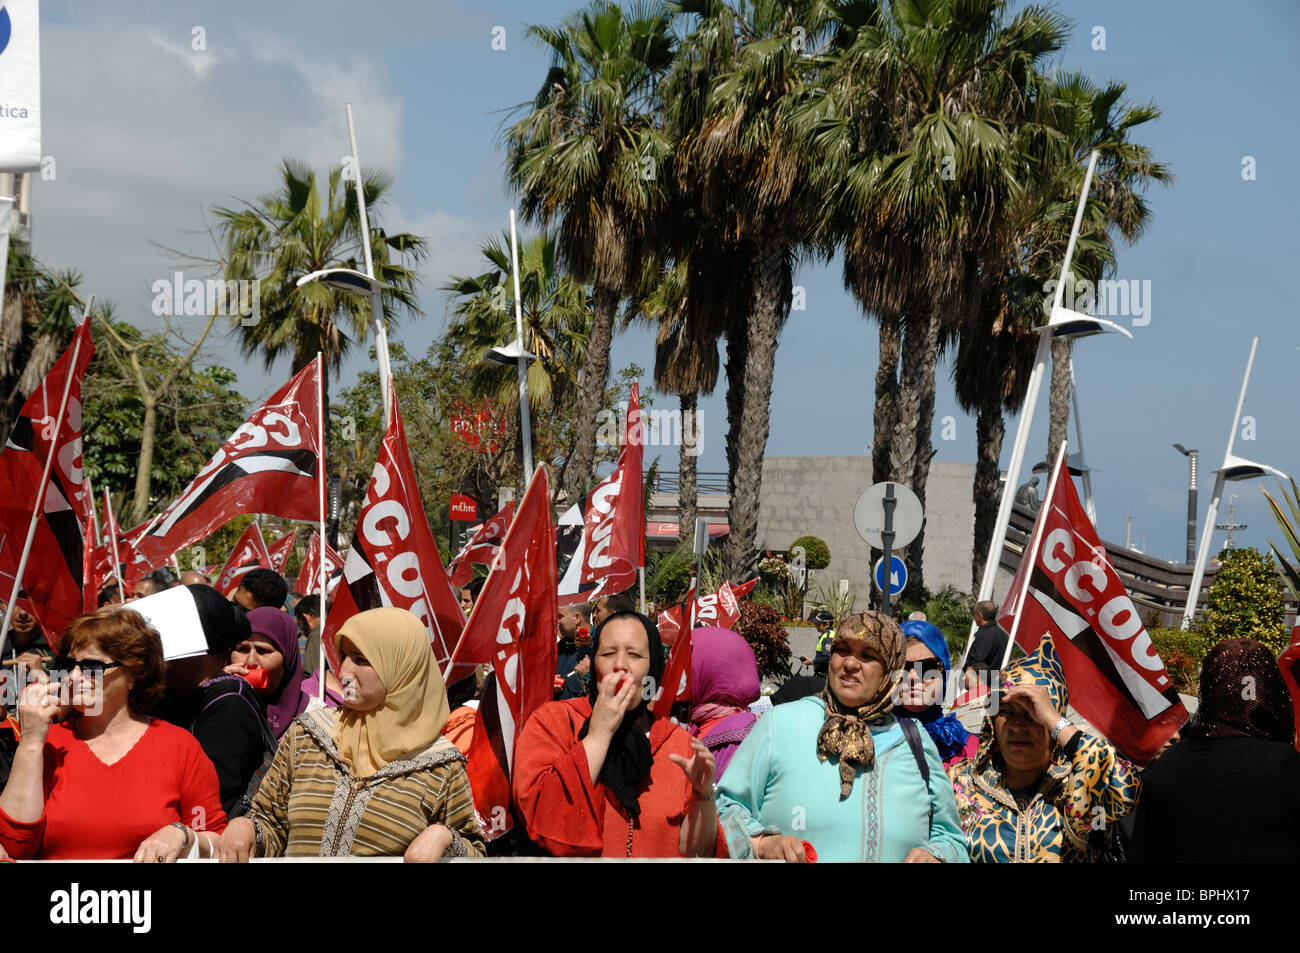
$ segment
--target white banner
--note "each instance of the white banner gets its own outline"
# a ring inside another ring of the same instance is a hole
[[[39,170],[41,161],[40,119],[39,0],[3,0],[0,10],[0,172],[23,172]]]

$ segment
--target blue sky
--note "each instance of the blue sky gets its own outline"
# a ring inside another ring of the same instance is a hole
[[[425,320],[405,322],[393,336],[420,354],[445,326],[446,299],[436,289],[451,275],[476,270],[476,243],[507,226],[511,201],[503,182],[498,130],[509,109],[533,97],[545,73],[548,58],[522,34],[525,23],[556,23],[578,5],[540,0],[526,3],[136,2],[109,5],[46,1],[42,5],[44,152],[57,160],[56,180],[37,183],[33,201],[35,254],[49,264],[85,271],[85,289],[115,300],[121,314],[148,326],[149,285],[176,267],[153,243],[207,255],[203,208],[255,198],[272,188],[281,156],[299,156],[323,169],[348,151],[342,101],[353,102],[362,162],[392,171],[398,184],[376,215],[388,226],[428,235],[435,254],[423,271]],[[1117,278],[1151,282],[1150,324],[1133,328],[1133,341],[1111,335],[1085,340],[1075,350],[1085,438],[1103,538],[1123,541],[1126,515],[1133,515],[1134,539],[1155,556],[1182,558],[1185,527],[1187,461],[1169,446],[1176,441],[1202,450],[1202,512],[1223,449],[1252,336],[1262,339],[1244,412],[1254,418],[1254,440],[1237,439],[1236,453],[1300,474],[1293,384],[1300,348],[1289,281],[1296,274],[1299,140],[1293,96],[1300,83],[1297,46],[1300,8],[1283,0],[1232,7],[1201,2],[1075,2],[1054,4],[1076,24],[1059,66],[1086,72],[1098,83],[1122,78],[1133,101],[1154,100],[1164,112],[1141,136],[1178,179],[1149,193],[1153,222],[1136,246],[1120,248]],[[877,333],[841,285],[839,262],[800,269],[807,308],[791,317],[777,354],[769,455],[858,455],[870,444]],[[935,418],[937,460],[974,462],[974,422],[955,407],[946,365],[941,367]],[[1275,532],[1256,483],[1236,485],[1239,544],[1262,546]],[[245,394],[263,397],[287,377],[288,361],[268,374],[243,362],[225,338],[210,347],[210,359],[237,368]],[[701,470],[722,470],[725,416],[720,393],[703,404]],[[648,332],[630,332],[615,341],[614,365],[653,363]],[[1046,394],[1031,436],[1030,462],[1046,453]],[[496,26],[505,27],[505,51],[491,48]],[[1105,50],[1092,49],[1094,26],[1105,29]],[[342,385],[354,380],[360,357],[344,366]],[[940,439],[947,416],[954,418],[956,440]],[[1255,180],[1241,177],[1245,156],[1254,157]],[[194,50],[197,27],[206,49]]]

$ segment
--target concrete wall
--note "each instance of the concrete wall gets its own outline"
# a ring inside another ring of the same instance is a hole
[[[758,531],[759,548],[787,549],[796,538],[809,533],[825,540],[832,556],[829,568],[818,573],[821,578],[846,579],[858,590],[858,607],[864,607],[868,597],[870,568],[869,547],[857,534],[853,521],[853,510],[859,496],[871,483],[871,459],[864,457],[768,457],[764,460]],[[966,593],[971,588],[972,502],[973,464],[934,461],[931,466],[927,488],[925,571],[927,585],[932,591],[950,583]],[[905,549],[899,554],[907,564],[909,555]]]

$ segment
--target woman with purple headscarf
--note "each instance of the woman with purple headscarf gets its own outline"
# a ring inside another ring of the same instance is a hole
[[[753,650],[745,639],[731,630],[714,627],[700,627],[692,630],[690,730],[691,735],[700,739],[713,753],[716,761],[716,777],[721,778],[734,752],[753,727],[757,717],[747,708],[760,697],[760,682]]]
[[[308,699],[301,691],[303,676],[296,623],[289,614],[278,608],[262,607],[248,611],[246,617],[252,633],[239,642],[231,654],[231,663],[224,671],[247,678],[267,705],[267,721],[277,740],[283,736],[296,716],[306,710]]]

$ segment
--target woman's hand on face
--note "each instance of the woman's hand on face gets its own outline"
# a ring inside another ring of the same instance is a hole
[[[179,829],[173,825],[168,825],[156,831],[141,843],[134,857],[134,863],[151,863],[160,862],[175,863],[191,844],[190,834]]]
[[[612,737],[621,723],[626,712],[635,706],[639,702],[641,691],[640,685],[629,674],[616,672],[605,678],[599,683],[590,723],[589,734],[596,734],[605,737]]]
[[[236,663],[232,663],[225,666],[223,670],[225,673],[240,676],[246,676],[250,670],[246,665]]]
[[[52,721],[60,710],[60,685],[45,680],[32,682],[25,689],[21,697],[18,708],[18,715],[20,730],[20,744],[44,745]]]
[[[790,863],[806,863],[807,860],[802,840],[796,837],[788,835],[761,835],[751,839],[755,855],[758,859],[771,860],[783,860]]]
[[[435,863],[444,856],[453,841],[454,835],[450,828],[442,824],[433,824],[420,833],[411,843],[404,853],[403,860],[408,863]]]
[[[712,788],[716,770],[716,761],[711,751],[697,739],[692,738],[691,745],[694,754],[689,759],[680,755],[670,754],[669,759],[680,767],[690,783],[697,799],[710,799],[713,794]]]
[[[914,847],[909,852],[905,858],[904,863],[942,863],[936,857],[924,849],[919,847]]]
[[[256,845],[256,829],[252,820],[241,817],[230,821],[226,829],[215,842],[215,853],[220,863],[246,863],[253,856]]]
[[[1000,704],[1018,704],[1029,713],[1035,722],[1049,729],[1055,726],[1062,716],[1052,703],[1044,686],[1036,685],[1017,685],[1005,691],[1001,697]]]

